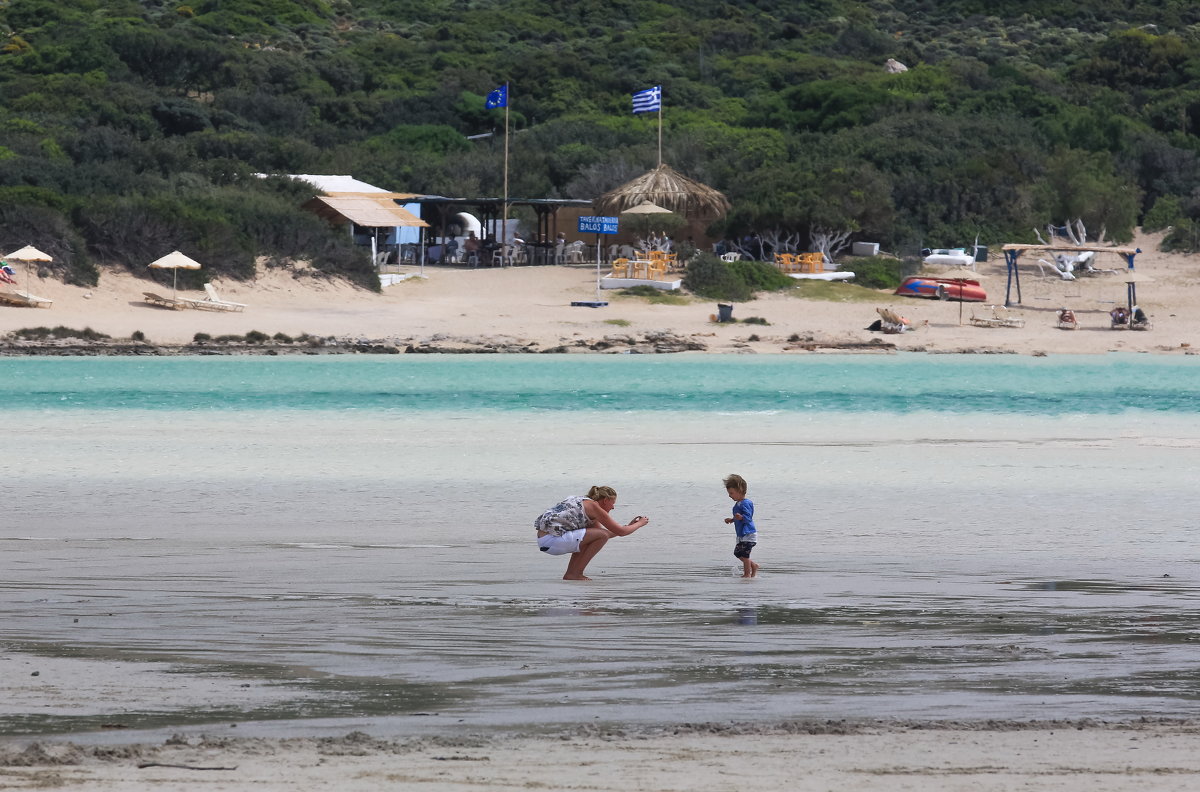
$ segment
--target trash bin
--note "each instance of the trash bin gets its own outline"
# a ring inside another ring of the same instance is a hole
[[[717,304],[718,312],[718,322],[727,322],[732,321],[732,317],[733,305],[729,304]]]
[[[975,262],[980,263],[987,263],[989,251],[987,246],[976,246],[975,251]]]

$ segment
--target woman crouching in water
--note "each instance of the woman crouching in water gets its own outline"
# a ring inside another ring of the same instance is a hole
[[[617,493],[611,486],[593,486],[585,497],[579,496],[568,498],[540,515],[534,522],[537,532],[537,539],[540,550],[552,555],[572,554],[563,580],[591,580],[583,574],[586,566],[611,538],[631,534],[649,522],[648,517],[638,516],[625,526],[620,524],[609,515],[616,503]]]

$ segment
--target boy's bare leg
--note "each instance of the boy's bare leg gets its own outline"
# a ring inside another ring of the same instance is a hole
[[[756,577],[759,570],[759,564],[755,562],[751,561],[750,577]]]

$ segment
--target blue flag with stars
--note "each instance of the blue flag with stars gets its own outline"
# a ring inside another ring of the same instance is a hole
[[[508,101],[508,87],[507,84],[495,89],[489,93],[486,99],[485,106],[487,109],[506,108]]]

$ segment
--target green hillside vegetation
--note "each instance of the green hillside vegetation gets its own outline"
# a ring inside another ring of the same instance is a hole
[[[1033,229],[1080,219],[1092,234],[1127,241],[1136,225],[1173,229],[1166,244],[1188,251],[1200,244],[1200,5],[1183,0],[950,0],[768,2],[761,0],[200,0],[188,3],[115,0],[5,0],[0,15],[0,243],[10,249],[32,243],[52,254],[70,282],[94,283],[97,261],[137,267],[177,247],[232,278],[250,275],[256,257],[311,260],[316,268],[375,288],[367,255],[299,207],[312,191],[302,184],[253,174],[345,173],[389,189],[463,196],[501,194],[501,138],[466,139],[503,128],[503,111],[483,109],[486,92],[505,82],[511,84],[511,196],[592,198],[656,164],[655,119],[630,114],[630,92],[662,84],[665,109],[664,159],[678,170],[726,192],[734,207],[713,234],[793,233],[806,242],[812,229],[846,231],[896,252],[968,242],[1034,241]],[[910,67],[901,75],[884,72],[889,57]]]

